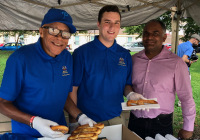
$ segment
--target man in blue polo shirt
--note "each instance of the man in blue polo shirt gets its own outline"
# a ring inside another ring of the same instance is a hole
[[[196,62],[198,60],[189,60],[191,59],[191,55],[192,55],[194,48],[193,50],[193,45],[198,45],[200,40],[200,36],[197,34],[193,34],[190,39],[189,41],[182,43],[178,46],[178,48],[177,55],[182,58],[184,62],[186,62],[188,66],[188,70],[192,63]]]
[[[67,99],[68,93],[72,91],[73,63],[71,54],[65,49],[68,43],[71,33],[75,33],[76,29],[72,23],[72,18],[66,11],[58,9],[50,9],[45,16],[39,29],[40,37],[38,41],[34,44],[22,47],[13,53],[9,58],[7,62],[0,90],[0,113],[4,114],[12,119],[12,133],[38,138],[44,136],[54,138],[63,136],[63,133],[54,131],[49,126],[62,125],[67,125],[64,114],[63,109],[67,111],[75,118],[76,118],[81,125],[89,123],[92,126],[94,122],[84,114],[80,115],[81,111],[76,106],[69,96]]]
[[[185,63],[187,64],[188,68],[189,75],[190,77],[190,81],[191,79],[191,75],[189,70],[189,66],[190,67],[192,63],[196,62],[198,60],[190,60],[191,58],[191,54],[192,56],[193,50],[194,50],[193,45],[198,45],[200,40],[200,36],[197,34],[193,34],[190,39],[189,41],[182,43],[178,46],[178,48],[177,55],[182,58]],[[178,102],[178,106],[181,106],[181,102],[179,100]]]
[[[76,49],[73,54],[74,68],[73,91],[70,95],[77,105],[82,111],[84,113],[93,120],[97,122],[101,122],[107,125],[121,124],[125,124],[125,120],[121,113],[122,113],[121,102],[124,102],[123,95],[128,95],[132,91],[131,84],[132,62],[130,52],[117,44],[115,39],[117,36],[120,29],[121,19],[121,15],[117,6],[113,5],[107,5],[100,9],[98,19],[97,25],[99,30],[99,36],[95,36],[94,40]],[[73,127],[77,127],[75,123],[71,123],[70,126]],[[135,93],[134,95],[140,95]]]

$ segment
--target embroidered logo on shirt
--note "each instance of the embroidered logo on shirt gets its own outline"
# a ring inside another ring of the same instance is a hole
[[[65,76],[70,75],[67,70],[67,67],[66,66],[62,66],[62,71],[63,69],[62,76]]]
[[[117,65],[125,66],[126,66],[126,65],[123,58],[121,56],[119,59],[119,64]]]

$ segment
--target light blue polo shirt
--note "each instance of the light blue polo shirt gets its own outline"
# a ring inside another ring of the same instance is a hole
[[[125,85],[132,85],[131,81],[132,65],[132,61],[130,53],[125,49],[119,45],[114,40],[114,44],[109,48],[105,47],[98,39],[97,35],[94,40],[76,49],[73,54],[74,68],[74,72],[73,85],[78,86],[77,99],[77,104],[79,109],[89,117],[95,121],[98,122],[111,119],[120,115],[122,110],[121,106],[121,102],[123,102],[123,94]]]
[[[22,47],[16,51],[8,58],[0,91],[0,97],[7,100],[12,101],[15,106],[20,110],[24,112],[32,115],[37,116],[54,121],[61,125],[66,125],[63,109],[68,95],[68,93],[72,91],[72,73],[73,63],[71,54],[66,50],[62,51],[62,53],[55,58],[51,57],[45,53],[41,46],[39,38],[37,43]],[[36,137],[42,137],[35,129],[30,128],[30,126],[12,120],[12,132],[17,133],[24,134]]]
[[[187,55],[189,60],[191,56],[193,51],[192,43],[190,41],[186,41],[188,42],[181,43],[178,47],[177,55],[182,58],[184,56],[182,55]]]
[[[193,50],[192,43],[189,41],[182,43],[178,46],[177,55],[182,58],[184,56],[182,55],[187,55],[188,56],[188,60],[190,60]],[[188,70],[189,72],[189,68],[188,66]]]

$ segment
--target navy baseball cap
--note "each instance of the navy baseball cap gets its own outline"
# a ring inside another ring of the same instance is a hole
[[[76,27],[72,24],[73,22],[71,17],[65,10],[57,9],[52,9],[54,8],[51,9],[46,13],[42,22],[41,27],[45,24],[54,23],[54,22],[58,22],[66,24],[70,30],[70,33],[75,33],[76,31]]]

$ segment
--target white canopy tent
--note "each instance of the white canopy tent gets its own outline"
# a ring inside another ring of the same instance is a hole
[[[200,14],[197,12],[200,11],[200,0],[0,0],[0,30],[38,30],[44,15],[51,7],[63,9],[65,10],[72,16],[74,23],[78,30],[84,30],[95,29],[97,28],[96,24],[99,10],[102,6],[109,4],[114,4],[118,6],[122,12],[122,27],[127,26],[138,25],[146,22],[150,20],[158,17],[164,13],[169,10],[172,11],[170,8],[180,3],[179,11],[183,11],[189,16],[191,16],[200,26]]]
[[[158,17],[167,11],[173,11],[178,18],[172,22],[174,26],[172,26],[172,51],[176,53],[176,47],[178,43],[178,25],[180,16],[184,16],[183,15],[192,17],[197,24],[200,25],[200,14],[198,13],[200,10],[200,0],[0,0],[0,30],[38,30],[45,13],[52,7],[57,8],[64,9],[72,16],[74,24],[78,30],[90,30],[97,29],[97,21],[98,13],[101,7],[108,4],[117,5],[121,11],[122,19],[122,27],[137,25],[145,23],[152,19],[154,19]],[[176,10],[171,7],[177,6]]]

